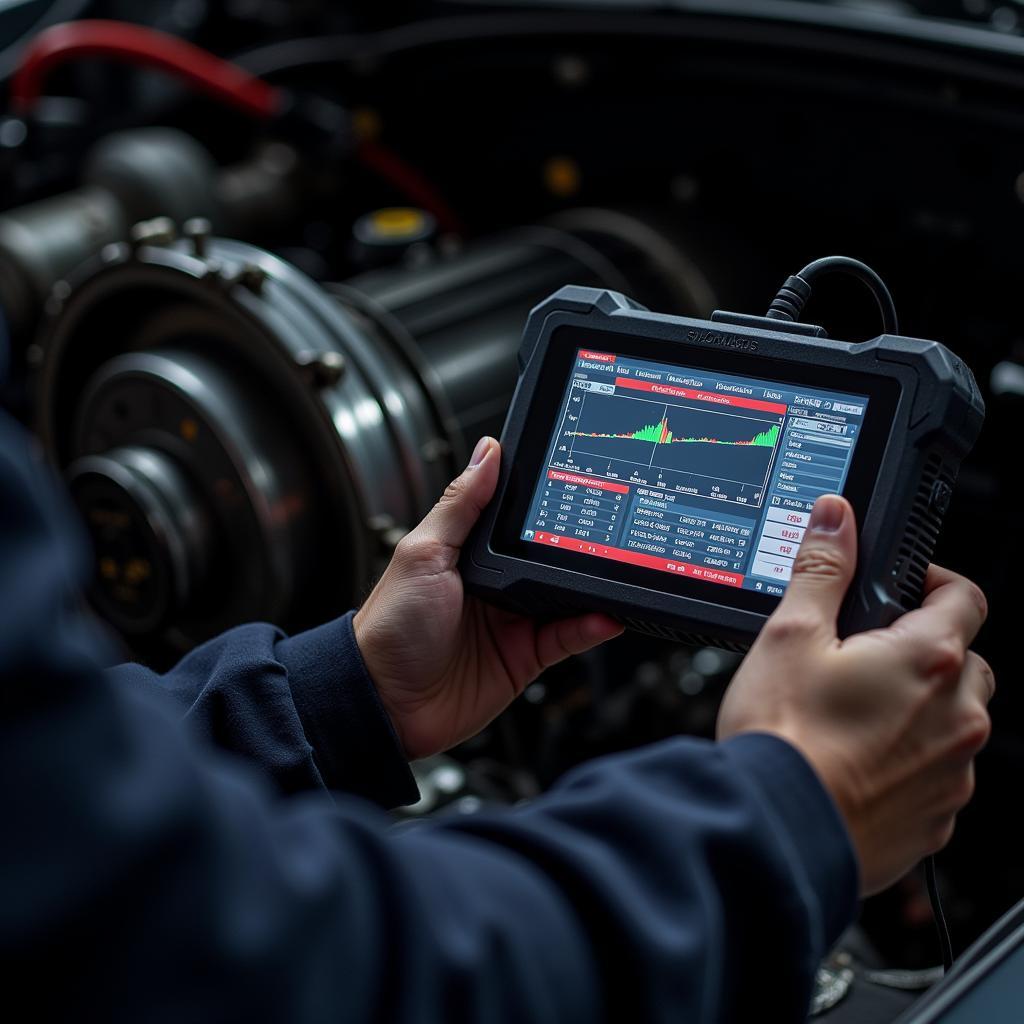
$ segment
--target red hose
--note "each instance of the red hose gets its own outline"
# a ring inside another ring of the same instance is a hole
[[[11,95],[16,114],[29,113],[42,94],[46,78],[57,67],[72,60],[91,57],[103,57],[164,71],[187,82],[192,87],[257,117],[269,118],[280,112],[284,102],[281,91],[229,62],[223,60],[192,44],[165,33],[119,21],[84,20],[55,25],[41,32],[27,47],[11,82]]]

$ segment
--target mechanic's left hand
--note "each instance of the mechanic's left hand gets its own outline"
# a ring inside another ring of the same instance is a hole
[[[466,596],[457,568],[460,549],[496,487],[501,454],[498,442],[486,437],[479,442],[467,469],[454,481],[424,520],[399,543],[391,563],[354,620],[355,635],[367,667],[409,759],[416,759],[447,749],[475,734],[501,712],[543,669],[619,635],[623,628],[607,615],[593,614],[542,624]]]

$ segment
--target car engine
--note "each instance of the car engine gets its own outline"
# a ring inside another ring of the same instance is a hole
[[[1016,544],[1023,478],[1013,440],[1024,411],[1024,332],[1018,300],[1024,265],[1024,47],[1014,6],[983,3],[622,3],[353,2],[61,0],[0,5],[0,390],[65,481],[96,550],[92,604],[131,657],[161,668],[230,625],[265,619],[293,632],[359,604],[402,537],[429,509],[483,433],[498,434],[516,382],[516,353],[529,309],[565,283],[612,288],[663,312],[707,317],[715,309],[762,309],[790,270],[825,251],[850,252],[880,270],[898,299],[907,334],[942,340],[972,366],[989,407],[984,433],[962,471],[935,560],[978,581],[994,610],[976,646],[1003,683],[993,705],[994,736],[978,764],[978,793],[937,865],[956,947],[965,947],[1024,893],[1024,860],[1006,832],[1005,815],[1024,765],[1024,716],[1015,655],[1024,553]],[[484,733],[452,752],[414,765],[423,797],[407,814],[463,814],[531,798],[580,761],[680,733],[707,737],[739,655],[631,634],[549,671]],[[927,986],[937,953],[923,876],[865,902],[859,926],[825,967],[816,1011],[837,1015],[854,969],[881,993],[872,1020],[892,1020],[906,994]],[[825,282],[810,311],[837,338],[870,337],[872,311],[846,299],[853,284]]]

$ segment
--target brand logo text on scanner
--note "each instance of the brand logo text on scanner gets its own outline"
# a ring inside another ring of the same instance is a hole
[[[753,352],[758,350],[758,339],[727,335],[707,330],[692,329],[687,332],[687,340],[694,343],[700,343],[714,346]]]

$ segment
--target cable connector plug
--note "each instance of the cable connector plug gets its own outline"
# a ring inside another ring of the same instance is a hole
[[[799,275],[794,275],[789,277],[781,287],[766,314],[767,318],[782,320],[790,322],[798,322],[801,318],[804,307],[812,292],[811,286]]]
[[[884,331],[889,334],[899,334],[898,318],[892,297],[886,285],[875,271],[860,261],[844,256],[830,256],[813,261],[795,275],[789,277],[780,289],[766,314],[768,318],[797,323],[811,294],[813,281],[824,274],[838,272],[854,277],[861,282],[872,292],[881,313]]]

